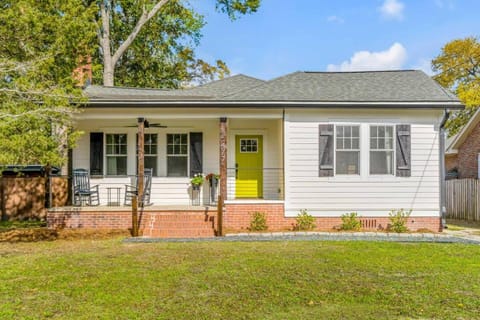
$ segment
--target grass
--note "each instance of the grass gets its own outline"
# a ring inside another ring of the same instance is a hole
[[[0,232],[2,231],[16,229],[34,228],[45,227],[47,222],[43,221],[31,220],[27,220],[25,221],[0,221]]]
[[[266,242],[222,243],[215,242],[136,244],[123,244],[120,239],[96,240],[84,240],[10,244],[0,243],[0,318],[45,319],[260,319],[402,319],[408,318],[469,319],[478,318],[480,313],[480,246],[456,244],[353,242]]]

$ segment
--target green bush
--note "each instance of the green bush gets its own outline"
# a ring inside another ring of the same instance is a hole
[[[252,231],[263,231],[268,229],[268,227],[266,221],[266,217],[265,213],[256,211],[251,214],[251,218],[249,230]]]
[[[400,210],[392,210],[389,214],[389,219],[391,223],[389,225],[387,230],[395,232],[399,233],[408,232],[409,230],[406,225],[412,210],[407,211],[403,209],[398,209]]]
[[[314,222],[315,222],[315,218],[311,215],[310,215],[306,209],[302,209],[296,218],[296,224],[294,228],[294,230],[303,231],[313,230],[316,226]]]
[[[352,230],[357,231],[361,229],[361,224],[359,218],[358,220],[358,215],[355,211],[350,213],[346,213],[341,216],[342,222],[340,229],[343,230]]]

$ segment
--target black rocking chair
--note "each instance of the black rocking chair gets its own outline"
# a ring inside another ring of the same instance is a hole
[[[73,169],[73,205],[77,206],[81,206],[84,202],[90,206],[99,206],[99,194],[98,185],[90,187],[90,179],[88,171],[85,169]]]
[[[139,206],[147,206],[151,204],[150,202],[151,186],[152,181],[153,169],[147,167],[144,171],[144,189],[143,196],[141,200],[139,200]],[[135,178],[135,186],[129,185],[125,185],[125,192],[124,205],[131,205],[132,198],[138,194],[138,175]]]

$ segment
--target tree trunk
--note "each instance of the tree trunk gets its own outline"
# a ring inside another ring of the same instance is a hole
[[[114,68],[112,64],[111,57],[104,56],[104,64],[103,81],[103,85],[106,86],[114,86]]]
[[[103,61],[104,65],[103,76],[103,86],[114,86],[114,74],[115,66],[119,59],[132,43],[142,28],[169,0],[161,0],[156,3],[150,11],[147,11],[144,5],[143,12],[136,25],[129,36],[124,41],[116,51],[110,47],[110,12],[108,7],[106,7],[104,2],[102,1],[100,5],[101,18],[102,22],[102,28],[96,31],[102,48]],[[112,51],[116,52],[112,55]]]

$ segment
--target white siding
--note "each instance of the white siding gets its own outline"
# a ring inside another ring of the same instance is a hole
[[[361,215],[384,216],[392,209],[412,209],[412,216],[439,216],[439,174],[438,125],[441,115],[440,111],[419,111],[407,110],[401,111],[355,110],[329,111],[298,111],[288,110],[286,114],[285,128],[286,194],[285,203],[287,216],[296,216],[301,208],[316,216],[335,216],[354,211]],[[370,176],[368,172],[369,144],[363,138],[361,156],[361,175],[354,176],[319,177],[319,147],[318,126],[322,123],[358,123],[368,130],[368,124],[386,123],[391,124],[411,124],[411,177],[379,176]]]

